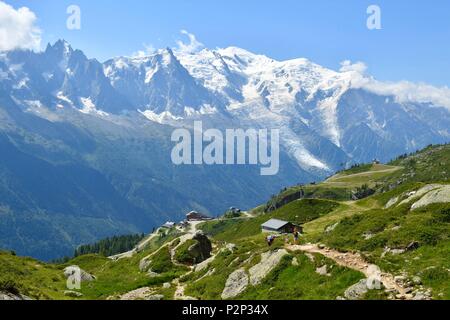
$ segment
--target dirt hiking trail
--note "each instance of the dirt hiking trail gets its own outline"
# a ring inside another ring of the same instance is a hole
[[[286,249],[292,251],[300,251],[312,254],[320,254],[334,261],[339,265],[345,267],[361,272],[368,278],[375,276],[373,273],[374,268],[380,270],[377,266],[369,264],[359,253],[343,253],[332,249],[319,247],[319,245],[311,244],[306,245],[290,245],[286,246]],[[381,282],[387,290],[394,290],[398,292],[400,299],[405,300],[409,299],[405,288],[400,285],[395,281],[395,277],[389,273],[381,273],[380,278]]]

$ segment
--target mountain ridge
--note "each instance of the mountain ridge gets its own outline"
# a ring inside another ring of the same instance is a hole
[[[370,160],[359,152],[351,152],[360,145],[348,137],[349,126],[358,126],[363,122],[367,127],[359,126],[365,135],[372,135],[378,146],[393,140],[400,130],[410,132],[396,145],[397,151],[411,152],[432,143],[442,143],[450,138],[446,128],[450,119],[450,112],[443,106],[411,102],[396,102],[399,97],[379,95],[354,85],[353,82],[361,82],[364,75],[347,68],[340,72],[327,69],[302,58],[283,61],[279,61],[235,47],[214,50],[206,49],[194,53],[176,52],[169,48],[156,51],[151,55],[134,57],[117,57],[102,63],[94,59],[89,59],[79,50],[75,50],[64,39],[48,46],[45,51],[35,55],[54,59],[60,70],[39,70],[42,77],[60,79],[60,85],[47,94],[48,107],[61,108],[74,106],[84,113],[107,117],[108,113],[119,114],[138,111],[150,121],[176,126],[188,125],[195,119],[206,119],[227,117],[242,125],[286,127],[282,135],[282,145],[288,149],[288,153],[304,170],[315,169],[331,172],[338,169],[335,162],[299,143],[305,136],[317,135],[344,151],[347,162],[362,162]],[[292,120],[304,126],[306,133],[302,135],[292,131],[289,125]],[[378,154],[378,158],[386,162],[396,154],[385,151]],[[432,114],[439,116],[440,122],[432,123]],[[29,99],[28,104],[39,101]],[[292,144],[292,135],[297,142]],[[396,127],[389,127],[391,121]],[[413,130],[416,126],[422,130]]]

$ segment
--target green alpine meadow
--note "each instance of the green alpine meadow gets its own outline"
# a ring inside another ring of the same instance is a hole
[[[358,166],[342,171],[320,183],[300,185],[287,188],[260,206],[247,211],[229,211],[215,219],[190,221],[183,225],[164,226],[145,236],[118,237],[80,248],[74,257],[52,263],[46,263],[30,258],[16,256],[14,252],[4,251],[0,252],[0,291],[5,295],[28,299],[133,300],[326,300],[344,299],[355,300],[450,300],[450,145],[435,145],[413,154],[402,156],[387,164],[374,163]],[[297,242],[291,234],[278,234],[270,247],[266,240],[268,233],[262,231],[261,226],[271,219],[287,221],[302,227],[303,231]],[[69,290],[66,285],[70,279],[66,270],[78,266],[82,274],[80,288]],[[370,279],[381,283],[370,288],[366,285]],[[109,251],[122,245],[126,246],[123,252]],[[370,190],[362,195],[360,190]]]

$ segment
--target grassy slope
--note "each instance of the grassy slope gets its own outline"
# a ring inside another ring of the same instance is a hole
[[[253,253],[256,246],[264,243],[264,235],[261,234],[260,225],[271,218],[278,218],[304,224],[307,237],[312,239],[312,235],[320,235],[327,226],[347,216],[355,215],[379,205],[375,203],[361,205],[356,202],[344,202],[316,199],[306,199],[293,202],[269,214],[263,214],[260,210],[256,211],[259,215],[251,219],[241,219],[214,221],[203,224],[200,228],[210,235],[216,240],[237,243],[238,247],[243,246],[245,251],[251,246]],[[291,261],[294,256],[288,256],[283,263],[270,274],[264,283],[257,287],[251,287],[238,298],[249,299],[334,299],[345,291],[351,285],[361,279],[362,275],[358,272],[336,266],[332,261],[326,259],[329,266],[334,266],[331,277],[324,277],[317,274],[314,269],[324,264],[323,257],[317,259],[314,263],[301,254],[296,254],[297,259],[301,265],[292,267]],[[247,251],[242,258],[239,253],[231,254],[224,254],[223,260],[219,256],[210,269],[221,269],[220,273],[200,280],[189,285],[187,290],[188,294],[205,299],[219,299],[228,276],[244,260],[251,258]],[[361,186],[360,181],[362,176],[374,182],[400,169],[396,167],[378,166],[370,166],[370,172],[362,174],[359,171],[355,177],[348,173],[341,173],[347,184],[352,181],[351,185],[330,186],[332,182],[292,188],[282,192],[281,197],[285,196],[302,188],[315,197],[327,197],[338,200],[347,197],[353,186]],[[275,246],[283,247],[283,239],[278,239]]]
[[[296,254],[285,257],[278,267],[272,271],[261,285],[247,289],[240,297],[241,299],[260,300],[283,300],[287,299],[292,300],[333,300],[339,296],[343,296],[344,291],[350,286],[364,278],[361,273],[345,268],[338,266],[331,260],[315,254],[313,263],[305,254]],[[317,274],[315,269],[327,265],[330,270],[330,276],[325,276]],[[298,262],[298,266],[291,264],[294,257]]]
[[[270,219],[275,218],[287,220],[302,224],[326,215],[339,207],[339,203],[327,200],[311,199],[306,199],[293,202],[269,214],[262,214],[250,219],[235,219],[207,222],[198,227],[214,238],[219,245],[225,242],[236,244],[238,249],[234,252],[226,251],[218,255],[208,269],[193,275],[186,279],[188,284],[186,294],[203,299],[219,299],[229,275],[238,268],[243,267],[247,269],[259,262],[260,254],[268,250],[265,240],[265,235],[261,233],[260,225]],[[358,272],[336,266],[333,262],[327,259],[326,262],[318,258],[313,262],[301,254],[295,254],[300,266],[293,266],[291,262],[294,255],[287,256],[284,260],[268,277],[264,283],[256,287],[251,286],[237,299],[334,299],[345,291],[345,290],[364,276]],[[315,272],[316,268],[325,265],[334,266],[331,276],[320,276]],[[282,248],[284,244],[284,238],[278,238],[271,249]],[[221,270],[207,277],[201,278],[208,272],[214,270]]]
[[[330,213],[313,220],[305,224],[305,241],[321,242],[340,250],[362,251],[371,261],[378,264],[385,270],[396,274],[405,272],[411,276],[420,276],[425,286],[432,288],[436,298],[450,299],[450,242],[449,205],[433,205],[413,212],[409,210],[410,205],[387,209],[383,209],[387,202],[394,197],[419,189],[427,183],[449,183],[450,171],[450,145],[429,148],[408,157],[394,161],[388,166],[382,165],[368,165],[343,172],[313,187],[317,189],[341,188],[352,189],[366,183],[370,186],[378,188],[380,192],[372,197],[358,201],[344,201]],[[386,255],[383,259],[381,256],[385,248],[404,248],[412,242],[419,242],[420,249],[399,255]],[[337,226],[333,231],[326,233],[326,227]],[[293,188],[283,192],[286,194],[297,189]],[[369,235],[373,238],[367,239],[363,236]]]
[[[313,262],[303,254],[290,254],[283,259],[279,266],[270,273],[262,284],[255,287],[251,286],[235,299],[250,299],[254,300],[269,299],[277,300],[286,299],[291,300],[334,299],[338,296],[342,296],[345,290],[364,277],[358,272],[337,266],[330,260],[317,255]],[[261,237],[254,237],[237,241],[237,248],[235,252],[226,251],[218,255],[209,268],[186,279],[187,284],[186,293],[191,296],[197,297],[203,300],[220,299],[223,290],[228,276],[239,267],[247,270],[260,261],[260,253],[267,250]],[[316,273],[316,268],[323,266],[327,265],[330,269],[331,276],[322,276]],[[279,238],[274,245],[273,249],[283,247],[283,241]],[[294,257],[300,262],[298,266],[291,265]],[[202,278],[207,272],[215,271],[211,276]]]
[[[370,187],[374,187],[381,183],[385,178],[390,176],[396,172],[402,171],[402,167],[393,165],[370,164],[364,165],[341,172],[333,176],[319,184],[300,185],[285,189],[271,199],[270,202],[275,202],[301,190],[305,193],[305,198],[318,199],[325,199],[337,201],[349,201],[355,188],[366,184]]]
[[[414,211],[410,211],[411,204],[385,209],[386,203],[391,199],[419,189],[427,183],[450,183],[450,145],[428,148],[414,155],[394,161],[390,164],[398,168],[387,174],[379,175],[375,172],[340,175],[330,181],[345,181],[350,183],[361,182],[358,177],[369,175],[369,181],[373,184],[381,185],[379,193],[369,198],[354,202],[348,202],[344,203],[330,214],[315,220],[305,225],[308,240],[315,242],[322,242],[331,247],[341,250],[361,251],[373,262],[379,265],[386,271],[397,273],[405,272],[412,276],[416,275],[422,278],[424,285],[433,289],[435,298],[450,299],[450,229],[450,204],[436,204]],[[382,254],[385,248],[401,249],[413,242],[419,242],[419,249],[399,255],[386,254],[382,259]],[[328,226],[332,226],[339,223],[334,230],[328,233],[324,232]],[[369,234],[371,239],[366,239]]]
[[[8,252],[0,252],[0,290],[12,291],[14,293],[19,292],[36,299],[64,299],[63,293],[65,289],[66,281],[63,275],[62,268],[58,266],[46,264],[30,258],[18,257]]]
[[[402,170],[402,167],[396,166],[391,166],[376,164],[365,167],[369,170],[365,171],[359,171],[354,172],[354,169],[347,172],[340,173],[326,180],[322,185],[325,186],[330,186],[338,188],[346,188],[346,189],[358,187],[364,184],[368,184],[371,188],[377,185],[381,179],[394,173]]]
[[[248,219],[236,219],[207,222],[200,226],[199,228],[209,235],[220,241],[232,242],[238,239],[257,235],[261,233],[261,225],[270,219],[275,218],[290,221],[299,224],[303,224],[318,218],[330,212],[338,206],[338,203],[329,200],[309,199],[295,201],[269,214],[264,214]]]
[[[260,253],[268,250],[264,236],[260,231],[260,225],[272,217],[304,224],[305,230],[304,241],[321,242],[340,250],[360,251],[371,261],[378,264],[383,270],[398,274],[402,272],[421,277],[425,286],[432,288],[435,298],[450,299],[449,279],[450,261],[449,219],[450,205],[434,205],[412,212],[407,205],[383,209],[389,200],[432,182],[449,183],[450,163],[450,146],[441,146],[427,149],[410,157],[393,161],[390,166],[369,165],[342,172],[322,183],[305,187],[313,198],[293,202],[269,214],[264,214],[261,207],[251,210],[252,218],[226,219],[208,222],[200,226],[214,240],[216,253],[228,243],[235,243],[237,248],[234,252],[226,251],[220,253],[207,269],[189,274],[169,262],[167,249],[160,250],[164,245],[177,238],[180,234],[171,234],[154,238],[144,251],[131,258],[120,260],[116,262],[94,255],[80,257],[65,265],[47,265],[31,259],[17,257],[4,253],[0,254],[0,285],[8,286],[12,277],[16,280],[15,286],[24,294],[43,299],[64,299],[65,281],[61,272],[65,266],[75,264],[96,276],[98,280],[82,286],[83,299],[105,299],[148,285],[169,299],[173,297],[174,288],[163,289],[161,284],[181,276],[186,286],[186,294],[203,299],[219,299],[229,274],[240,267],[249,268],[259,262]],[[248,288],[238,299],[333,299],[363,276],[359,273],[335,266],[333,262],[317,255],[314,263],[302,254],[289,254],[260,286]],[[139,260],[159,250],[153,262],[162,273],[159,277],[151,278],[139,271]],[[377,188],[378,194],[358,201],[348,201],[346,195],[354,188],[366,183]],[[385,247],[402,248],[415,241],[420,243],[419,249],[399,255],[382,255]],[[314,269],[324,263],[333,267],[330,277],[319,276]],[[284,238],[276,239],[273,249],[284,247]],[[300,186],[283,191],[284,195],[296,191]],[[295,255],[300,266],[293,266],[291,262]],[[334,231],[324,232],[329,226],[335,226]]]
[[[181,235],[175,233],[156,237],[148,244],[145,250],[131,258],[114,261],[98,255],[86,255],[78,257],[62,265],[45,264],[33,259],[13,256],[9,253],[0,252],[0,289],[16,289],[21,293],[36,299],[69,299],[63,295],[66,289],[66,280],[63,275],[63,269],[70,265],[77,265],[82,269],[96,276],[96,280],[90,283],[83,283],[80,291],[83,295],[82,299],[104,299],[117,296],[142,287],[153,287],[156,293],[164,294],[167,299],[171,299],[173,295],[173,289],[163,289],[161,285],[185,273],[187,269],[175,266],[169,261],[167,247],[161,247]],[[152,262],[152,267],[161,272],[160,276],[151,279],[145,272],[139,272],[139,261],[153,252],[160,253],[156,255]]]
[[[142,287],[151,287],[158,291],[162,291],[162,286],[165,282],[169,282],[185,273],[187,270],[179,267],[172,264],[168,250],[167,244],[178,237],[181,234],[173,233],[166,235],[162,234],[154,239],[148,244],[146,249],[130,258],[127,258],[116,261],[94,255],[79,257],[69,262],[67,265],[78,265],[84,270],[95,275],[97,277],[96,281],[83,285],[81,291],[84,295],[84,299],[105,299],[109,297],[114,297]],[[160,275],[156,277],[149,277],[146,273],[139,270],[139,264],[142,259],[153,253],[151,268]],[[165,298],[171,298],[171,295]]]
[[[391,175],[382,182],[387,183],[391,183],[397,180],[404,180],[408,182],[433,183],[439,182],[446,183],[450,183],[450,144],[445,145],[429,147],[413,155],[411,155],[406,158],[396,160],[391,163],[391,165],[404,167],[404,170],[395,174]]]
[[[374,209],[366,211],[362,214],[352,216],[343,219],[332,232],[321,234],[316,240],[324,243],[333,248],[345,251],[360,251],[372,262],[377,264],[385,270],[396,274],[406,272],[411,276],[418,276],[422,278],[424,285],[433,288],[436,297],[450,299],[449,275],[450,261],[450,204],[437,204],[414,211],[409,211],[409,205],[404,205],[387,210],[379,209]],[[385,248],[402,249],[414,242],[419,243],[420,249],[398,255],[387,254],[384,258],[382,255]]]

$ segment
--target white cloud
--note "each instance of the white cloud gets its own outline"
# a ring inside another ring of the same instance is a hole
[[[181,34],[186,35],[189,39],[189,43],[184,43],[183,41],[179,40],[177,42],[178,47],[177,51],[179,52],[186,53],[193,53],[197,52],[203,48],[204,48],[204,45],[196,39],[196,35],[192,34],[185,30],[180,30]]]
[[[364,89],[380,95],[394,96],[398,102],[403,103],[411,102],[422,103],[431,103],[437,106],[445,107],[450,110],[450,90],[447,86],[441,87],[437,87],[423,83],[415,83],[407,81],[393,82],[387,82],[379,81],[365,74],[368,66],[362,62],[353,63],[348,60],[342,62],[340,72],[351,72],[351,87],[357,89]]]
[[[131,58],[143,58],[153,54],[156,50],[152,45],[148,45],[144,44],[144,50],[140,50],[132,54]]]
[[[350,60],[346,60],[342,62],[341,63],[341,67],[340,72],[351,72],[351,71],[363,74],[367,71],[367,66],[365,63],[361,62],[352,63]]]
[[[393,82],[382,82],[372,78],[362,77],[357,81],[352,82],[352,86],[355,88],[363,88],[377,94],[395,96],[398,102],[406,102],[429,103],[439,106],[445,107],[450,110],[450,90],[447,86],[441,87],[437,87],[423,83],[415,83],[407,81]]]
[[[0,1],[0,51],[7,51],[17,49],[30,49],[37,50],[40,48],[41,38],[41,30],[35,25],[37,17],[30,9],[23,7],[16,10],[10,5]]]

